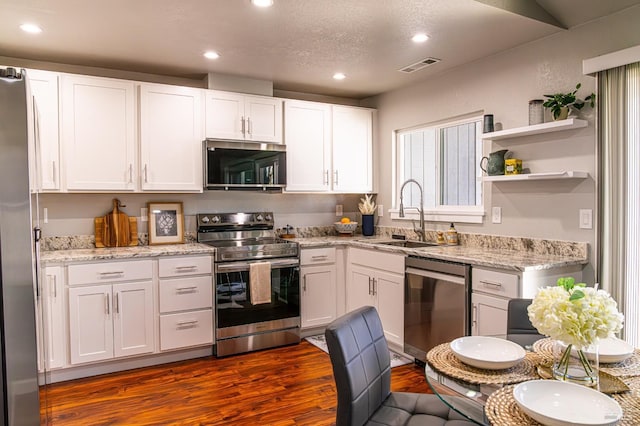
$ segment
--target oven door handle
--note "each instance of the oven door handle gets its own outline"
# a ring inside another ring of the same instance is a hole
[[[216,264],[215,268],[217,273],[228,272],[234,272],[245,271],[249,270],[250,263],[257,263],[255,262],[232,262],[227,264]],[[271,268],[276,269],[294,266],[299,266],[299,259],[283,259],[281,260],[270,260]]]

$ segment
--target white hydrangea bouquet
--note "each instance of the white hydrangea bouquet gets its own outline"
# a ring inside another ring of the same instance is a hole
[[[557,286],[541,288],[528,308],[529,318],[536,329],[541,333],[565,344],[566,348],[554,364],[554,374],[558,378],[565,380],[569,373],[569,363],[572,348],[576,350],[578,358],[585,371],[588,380],[593,383],[597,383],[597,373],[589,363],[583,351],[590,346],[598,343],[599,339],[607,338],[621,330],[624,318],[617,308],[617,304],[606,291],[588,287],[583,283],[576,283],[571,276],[557,279]]]

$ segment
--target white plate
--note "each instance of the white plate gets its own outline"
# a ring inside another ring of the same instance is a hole
[[[599,341],[598,348],[599,363],[615,363],[623,361],[632,355],[634,351],[634,347],[628,343],[614,336]],[[593,360],[595,357],[595,353],[590,347],[584,352],[587,358]],[[572,347],[572,355],[577,357],[576,350]]]
[[[453,340],[450,344],[450,348],[461,361],[474,367],[493,370],[510,368],[520,362],[525,356],[525,350],[519,345],[513,342],[503,339],[493,337],[481,336],[467,336]]]
[[[535,380],[521,383],[514,388],[513,395],[517,404],[524,412],[535,420],[545,425],[552,426],[584,425],[589,426],[609,426],[616,425],[622,417],[622,409],[615,400],[600,392],[584,386],[567,382],[551,380]]]

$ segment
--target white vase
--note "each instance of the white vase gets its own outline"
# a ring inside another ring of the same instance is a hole
[[[599,378],[598,369],[599,365],[598,346],[597,344],[586,347],[577,348],[572,345],[568,345],[561,341],[555,340],[553,346],[553,350],[554,360],[552,369],[554,378],[558,380],[580,384],[598,389],[599,385]]]

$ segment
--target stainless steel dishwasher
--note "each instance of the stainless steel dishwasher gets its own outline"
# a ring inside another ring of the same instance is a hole
[[[417,362],[425,362],[427,352],[439,344],[470,334],[470,321],[469,317],[470,297],[470,265],[409,256],[405,261],[405,295],[404,318],[404,352],[415,357]]]

